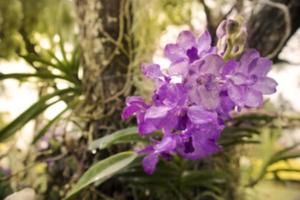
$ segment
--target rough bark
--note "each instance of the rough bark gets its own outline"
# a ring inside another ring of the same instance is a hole
[[[94,137],[98,137],[121,126],[120,115],[124,100],[124,96],[129,94],[132,88],[130,83],[131,75],[130,61],[132,58],[131,44],[132,44],[130,29],[131,24],[130,5],[129,0],[75,0],[78,16],[80,32],[80,40],[82,52],[83,78],[83,83],[85,99],[81,109],[81,113],[86,119],[86,127],[88,131],[94,135]]]
[[[253,3],[254,7],[251,16],[245,16],[247,19],[246,24],[248,32],[248,46],[251,48],[255,48],[259,50],[263,56],[267,56],[275,61],[278,61],[278,56],[284,47],[287,42],[294,34],[300,26],[300,0],[254,0]],[[217,18],[213,18],[212,13],[216,11],[210,9],[205,3],[205,0],[198,0],[203,5],[207,20],[207,26],[213,37],[214,42],[216,39],[215,31],[217,27],[221,20],[227,18],[230,13],[234,10],[244,16],[243,12],[245,9],[245,5],[243,0],[237,1],[236,2],[229,11],[222,16],[217,15]]]
[[[84,96],[84,102],[78,109],[80,117],[83,121],[89,139],[95,139],[124,127],[124,123],[121,119],[121,112],[124,106],[125,97],[129,95],[133,90],[131,82],[132,67],[131,62],[133,58],[131,26],[132,20],[130,0],[75,0],[75,3],[80,33],[80,42],[82,53],[82,60],[83,76],[82,80]],[[119,147],[111,152],[102,151],[98,154],[94,155],[87,151],[87,143],[86,139],[79,140],[78,146],[85,146],[82,150],[73,153],[76,155],[78,164],[77,175],[81,174],[92,164],[93,160],[99,160],[117,151],[121,151],[124,147]],[[118,189],[122,189],[122,187],[116,187],[114,181],[106,188],[100,190],[111,195],[116,194]],[[95,192],[88,192],[80,197],[90,199],[98,199],[97,193],[94,187],[90,187]]]
[[[248,22],[248,32],[249,36],[248,38],[249,46],[258,49],[264,56],[268,56],[273,59],[276,60],[279,54],[283,48],[290,37],[296,32],[300,25],[300,0],[275,0],[273,1],[261,1],[262,7],[258,11],[253,13]],[[287,7],[290,24],[285,17],[285,11],[284,7]],[[286,30],[290,28],[290,31],[285,38]]]

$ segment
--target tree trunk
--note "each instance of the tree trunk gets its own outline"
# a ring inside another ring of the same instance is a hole
[[[122,126],[120,114],[123,107],[124,97],[128,95],[132,90],[131,79],[131,71],[130,62],[132,58],[132,36],[130,32],[131,20],[131,10],[129,0],[75,0],[79,20],[80,38],[80,42],[82,51],[83,83],[85,99],[80,111],[84,116],[86,120],[86,128],[93,137],[98,137],[116,129]]]
[[[248,38],[249,46],[258,49],[264,56],[268,56],[276,61],[276,59],[290,37],[296,32],[300,25],[300,0],[277,0],[271,1],[260,1],[262,6],[258,11],[253,13],[248,22],[248,32],[249,36]]]
[[[125,124],[121,119],[121,112],[124,106],[125,97],[131,94],[133,90],[131,82],[132,78],[132,68],[131,62],[133,58],[133,43],[131,31],[132,17],[130,0],[75,0],[80,33],[80,42],[82,54],[82,60],[83,76],[82,80],[84,95],[84,103],[78,108],[78,112],[85,126],[84,128],[88,135],[89,140],[95,139],[103,136],[121,128],[124,128]],[[80,175],[96,160],[100,160],[112,153],[123,150],[123,147],[119,147],[111,152],[102,151],[96,155],[92,155],[87,149],[87,142],[84,138],[77,146],[84,146],[84,149],[75,152],[78,164],[77,174]],[[97,192],[92,186],[86,193],[82,193],[80,199],[98,199]],[[115,183],[106,188],[99,191],[113,196],[119,188],[122,190],[122,187],[115,187]]]

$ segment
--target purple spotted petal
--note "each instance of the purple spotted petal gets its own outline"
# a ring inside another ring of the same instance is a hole
[[[173,138],[169,136],[167,136],[163,138],[161,142],[157,143],[154,147],[154,152],[156,153],[167,152],[171,152],[175,149],[176,145],[176,140]]]
[[[133,105],[134,106],[129,106],[124,109],[122,113],[122,119],[127,119],[141,110],[141,108],[137,106]]]
[[[200,69],[201,73],[208,73],[215,74],[219,74],[221,69],[224,65],[225,63],[223,59],[219,56],[214,54],[213,55],[209,55],[204,58],[204,63]]]
[[[158,79],[164,76],[162,72],[161,71],[160,66],[157,64],[143,64],[142,67],[143,74],[147,77],[153,80]]]
[[[219,105],[220,104],[219,91],[218,87],[215,85],[211,85],[209,90],[207,88],[203,86],[199,86],[197,90],[196,89],[196,93],[199,97],[201,103],[199,104],[203,105],[203,107],[209,110],[211,110],[216,109]]]
[[[207,125],[199,129],[194,129],[189,132],[186,133],[186,135],[179,136],[180,138],[178,142],[177,150],[179,154],[183,156],[184,158],[194,160],[200,159],[218,152],[221,150],[221,147],[215,142],[218,138],[220,134],[220,130],[212,124],[211,125]]]
[[[230,112],[234,109],[235,105],[235,103],[229,98],[228,93],[227,91],[222,91],[220,94],[220,101],[222,102],[218,108],[217,111],[221,119],[224,120],[230,118]]]
[[[243,90],[242,88],[235,85],[231,82],[229,82],[227,88],[228,86],[228,94],[230,98],[237,106],[242,107],[244,106],[244,98],[243,94],[244,96]]]
[[[276,90],[277,82],[271,78],[266,77],[264,78],[258,78],[256,82],[252,87],[253,88],[258,91],[259,91],[264,94],[272,94],[276,92]]]
[[[170,44],[166,45],[166,46],[164,50],[164,54],[171,62],[175,62],[182,59],[182,58],[186,58],[187,56],[184,49],[177,44]]]
[[[146,109],[147,107],[146,103],[145,103],[143,98],[138,96],[131,96],[126,98],[126,106],[123,111],[122,113],[122,117],[123,119],[127,119],[131,116],[136,114]]]
[[[234,102],[239,106],[242,107],[246,106],[249,107],[255,107],[253,108],[259,107],[261,106],[263,102],[262,93],[249,87],[245,86],[237,86],[233,84],[229,84],[228,88],[228,92],[229,96],[232,100]]]
[[[156,153],[152,153],[150,154],[143,159],[143,167],[146,173],[150,175],[154,173],[156,166],[158,162],[159,156],[160,155]]]
[[[127,97],[126,100],[126,105],[133,105],[133,104],[137,105],[141,107],[146,107],[146,104],[143,97],[137,96],[129,96],[131,97]]]
[[[222,149],[214,140],[206,139],[201,137],[201,134],[198,134],[193,137],[193,145],[195,149],[195,151],[190,153],[185,153],[183,156],[188,159],[195,160],[197,160],[211,155],[217,153]]]
[[[182,31],[179,35],[177,39],[177,44],[186,51],[187,50],[191,48],[196,46],[196,39],[194,35],[191,31]]]
[[[206,30],[201,34],[201,35],[198,40],[197,44],[198,48],[198,52],[202,52],[202,51],[210,49],[212,41],[210,33]]]
[[[217,121],[217,114],[214,112],[207,111],[202,108],[203,107],[197,106],[192,106],[188,108],[188,110],[187,114],[191,122],[195,124],[203,124],[212,122]]]
[[[230,75],[230,80],[236,85],[240,85],[247,84],[249,82],[249,78],[245,75],[240,73],[237,73],[235,74],[231,76]]]
[[[147,147],[143,150],[141,152],[149,153],[149,155],[144,158],[143,161],[143,165],[144,169],[147,174],[153,174],[154,171],[158,162],[159,155],[161,155],[165,157],[169,157],[169,154],[175,150],[176,146],[176,139],[170,136],[165,136],[160,142],[156,142],[156,144],[151,147]]]
[[[245,88],[244,95],[245,105],[249,107],[255,107],[253,108],[259,107],[263,104],[263,100],[261,92],[258,91],[250,88]]]
[[[172,63],[168,70],[168,71],[171,76],[176,75],[180,75],[184,77],[187,75],[188,71],[188,66],[189,62],[188,61],[184,59],[185,60],[182,60]]]
[[[239,63],[235,60],[229,60],[224,66],[222,70],[222,74],[225,76],[229,74],[231,74],[239,67]]]
[[[145,118],[146,119],[152,119],[165,117],[167,114],[171,109],[170,107],[166,106],[152,106],[146,111]]]
[[[238,72],[246,74],[248,74],[248,69],[251,62],[256,59],[259,58],[259,52],[258,52],[254,49],[250,49],[248,50],[242,55],[241,60],[241,64],[238,70]]]
[[[260,58],[253,60],[251,64],[250,62],[249,69],[249,74],[253,74],[259,76],[266,76],[266,75],[270,70],[272,65],[272,61],[270,59],[264,58]]]
[[[138,130],[141,135],[147,135],[157,130],[158,130],[158,129],[155,123],[153,123],[153,121],[148,119],[147,121],[145,118],[145,113],[139,113],[137,116],[138,126]]]

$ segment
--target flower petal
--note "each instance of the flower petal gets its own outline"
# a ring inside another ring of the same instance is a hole
[[[159,129],[156,126],[155,122],[154,122],[151,120],[143,120],[139,122],[138,126],[138,130],[141,135],[147,135]]]
[[[178,140],[177,150],[179,154],[181,154],[184,158],[193,160],[197,160],[213,154],[218,152],[222,149],[216,142],[220,134],[220,130],[216,127],[213,125],[205,125],[205,126],[199,129],[191,129],[190,132],[185,133],[190,135],[188,136],[184,136],[186,135],[180,136],[183,138]]]
[[[122,118],[123,119],[127,119],[131,116],[135,114],[141,110],[141,108],[137,106],[133,105],[134,106],[129,106],[123,109],[122,116],[121,114]]]
[[[152,106],[148,109],[147,110],[145,115],[145,119],[151,119],[162,118],[166,116],[167,114],[172,108],[167,106]]]
[[[222,70],[222,74],[225,76],[229,74],[232,74],[239,66],[239,62],[238,62],[234,60],[229,60],[224,66]]]
[[[245,104],[246,106],[255,108],[259,107],[263,104],[263,100],[262,93],[258,91],[247,87],[245,90],[244,94],[245,96],[244,95]]]
[[[191,48],[196,46],[196,39],[194,35],[191,31],[182,31],[179,35],[177,39],[177,44],[186,51],[187,50]]]
[[[237,72],[244,73],[244,74],[248,74],[248,71],[250,63],[254,60],[258,58],[259,58],[259,52],[257,50],[253,49],[250,49],[248,50],[242,55],[241,60],[241,64],[239,68],[238,67]]]
[[[228,95],[230,98],[237,106],[242,107],[244,106],[244,98],[243,87],[245,86],[241,86],[239,87],[235,85],[230,81],[229,81],[227,85],[228,93]]]
[[[263,102],[262,93],[258,91],[247,86],[237,86],[233,84],[228,84],[228,94],[231,99],[237,106],[242,107],[246,107],[244,106],[256,108],[261,106]]]
[[[143,167],[145,172],[150,175],[154,173],[156,166],[158,162],[159,154],[153,153],[152,153],[148,155],[143,159]]]
[[[247,84],[249,81],[247,76],[243,74],[239,73],[237,73],[235,74],[231,76],[230,75],[230,80],[232,80],[235,85],[240,85]]]
[[[188,108],[188,110],[187,114],[191,122],[195,124],[204,124],[212,122],[217,121],[217,114],[214,112],[207,111],[202,108],[203,107],[197,106],[192,106]]]
[[[145,76],[153,80],[159,79],[163,77],[164,76],[162,72],[161,71],[160,66],[157,64],[143,64],[142,66],[142,70]]]
[[[271,78],[267,77],[263,78],[258,78],[256,82],[252,87],[253,88],[258,91],[259,91],[264,94],[272,94],[276,92],[276,90],[277,82]]]
[[[177,44],[167,44],[165,47],[164,51],[164,55],[172,62],[175,62],[182,59],[182,58],[186,58],[187,56],[184,49]]]
[[[216,85],[210,85],[210,88],[208,89],[204,86],[198,86],[197,90],[196,88],[196,93],[199,97],[201,102],[200,103],[205,109],[211,110],[216,109],[219,105],[220,104],[219,89]],[[195,103],[197,103],[196,101]],[[197,104],[199,105],[199,103]]]
[[[218,55],[214,54],[206,56],[203,60],[204,60],[204,64],[202,65],[200,70],[202,74],[203,73],[208,73],[218,75],[220,72],[225,63],[223,59]]]
[[[126,105],[138,105],[142,107],[146,107],[146,104],[143,97],[137,96],[130,96],[126,98]]]
[[[264,58],[260,58],[253,60],[250,64],[248,69],[250,74],[253,74],[259,76],[266,76],[267,74],[270,70],[272,65],[272,61],[270,59]]]
[[[178,61],[171,64],[168,70],[169,74],[169,75],[173,76],[176,75],[180,75],[184,77],[187,75],[188,71],[188,66],[189,62],[187,60],[183,59],[183,60]]]
[[[159,142],[154,146],[155,152],[156,153],[168,152],[169,153],[173,151],[175,149],[176,145],[176,141],[173,137],[167,136],[165,137]]]
[[[198,46],[198,52],[201,53],[202,51],[210,49],[212,41],[210,33],[206,30],[205,30],[201,35],[199,38],[197,44],[198,42],[197,48]]]

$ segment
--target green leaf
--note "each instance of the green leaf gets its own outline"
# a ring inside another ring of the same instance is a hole
[[[198,171],[186,171],[184,172],[181,180],[181,184],[186,187],[190,188],[191,187],[195,187],[200,188],[198,187],[203,187],[218,193],[222,193],[221,192],[220,188],[216,185],[220,184],[224,184],[228,179],[229,181],[229,176],[225,173],[221,171],[209,170],[202,170]]]
[[[21,57],[27,61],[32,62],[38,62],[45,65],[54,67],[55,68],[59,69],[59,66],[58,66],[51,62],[45,59],[38,55],[32,53],[30,54],[29,54],[21,56]]]
[[[300,173],[300,169],[286,168],[279,168],[281,169],[269,170],[268,173],[272,173],[285,172],[293,172]]]
[[[72,56],[71,59],[72,66],[74,67],[74,71],[76,71],[77,72],[80,65],[80,61],[81,55],[79,46],[77,45],[74,49],[71,56]]]
[[[66,53],[64,46],[64,43],[62,38],[64,38],[60,35],[61,40],[60,38],[59,43],[60,50],[62,54],[63,58],[65,62],[69,62],[68,61]]]
[[[234,118],[230,121],[233,121],[237,123],[243,122],[246,121],[251,121],[249,122],[257,121],[255,122],[259,121],[262,121],[269,122],[277,118],[278,117],[269,113],[246,113],[244,114],[243,114],[233,117]]]
[[[58,114],[43,127],[35,136],[32,142],[32,144],[35,144],[40,138],[44,136],[44,135],[54,123],[58,121],[58,118],[59,120],[61,116],[68,110],[69,110],[69,107],[67,107]]]
[[[125,168],[137,158],[137,153],[130,151],[126,151],[128,152],[122,152],[102,160],[95,164],[84,173],[77,183],[73,188],[68,194],[65,200],[71,199],[80,191],[89,185],[95,182],[99,183],[100,182],[104,183],[103,182],[107,180],[114,175]]]
[[[143,140],[143,139],[138,133],[137,127],[131,127],[125,129],[119,130],[109,135],[103,137],[99,139],[93,141],[89,146],[89,150],[93,151],[91,150],[99,149],[101,150],[106,148],[114,144],[121,143],[127,143],[129,142]]]
[[[60,99],[49,102],[53,97],[56,97],[65,94],[75,90],[72,88],[67,88],[69,89],[59,90],[58,91],[51,93],[53,94],[46,95],[42,97],[35,103],[22,113],[15,119],[10,123],[0,130],[0,142],[1,142],[6,139],[13,135],[14,133],[23,127],[26,123],[40,114],[50,106],[60,101]]]
[[[55,79],[55,78],[67,80],[66,79],[64,76],[56,75],[49,73],[32,73],[34,74],[28,73],[17,73],[5,74],[1,74],[0,72],[0,80],[9,79],[16,79],[20,80],[33,77],[37,78],[46,79]]]
[[[280,161],[285,160],[291,159],[298,158],[300,157],[300,152],[298,151],[294,151],[292,152],[288,152],[277,155],[276,155],[271,159],[270,164],[272,164]]]
[[[63,73],[67,75],[70,75],[70,71],[65,66],[60,64],[61,63],[55,63],[51,62],[51,60],[46,59],[39,55],[33,54],[30,54],[21,56],[23,58],[27,61],[32,62],[37,62],[47,66],[53,67],[53,68],[57,69]]]

